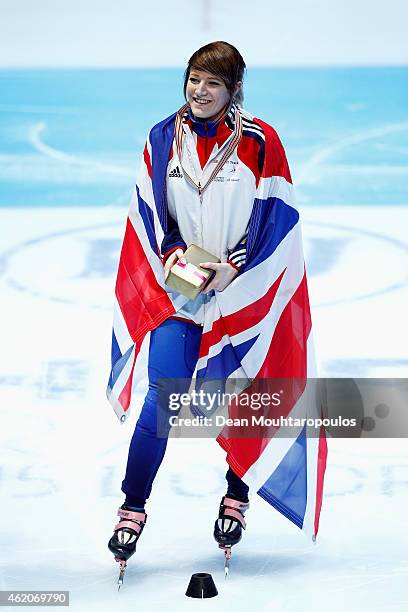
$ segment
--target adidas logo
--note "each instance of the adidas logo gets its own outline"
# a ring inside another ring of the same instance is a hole
[[[174,177],[181,178],[183,177],[183,175],[180,171],[179,166],[175,166],[177,167],[175,168],[170,172],[168,176],[170,177]]]

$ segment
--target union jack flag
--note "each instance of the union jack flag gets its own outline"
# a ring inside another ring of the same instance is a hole
[[[299,216],[295,203],[292,181],[284,150],[274,129],[255,117],[254,122],[261,127],[265,136],[265,159],[248,228],[245,268],[223,292],[217,292],[206,313],[196,374],[196,379],[295,379],[303,381],[300,393],[294,394],[290,405],[285,404],[285,415],[298,413],[308,377],[315,375],[310,312]],[[122,423],[128,415],[137,384],[145,380],[150,332],[176,312],[184,297],[172,299],[165,290],[163,266],[159,247],[167,228],[165,185],[167,165],[174,136],[175,113],[152,129],[145,147],[138,180],[133,192],[117,274],[112,341],[112,367],[106,395]],[[315,540],[318,530],[327,452],[325,432],[322,427],[317,435],[309,435],[306,424],[295,437],[279,437],[279,433],[264,439],[231,437],[226,427],[216,438],[227,454],[227,462],[238,476],[254,491]]]

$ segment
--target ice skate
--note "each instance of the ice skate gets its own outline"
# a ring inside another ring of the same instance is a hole
[[[224,495],[221,501],[218,518],[215,522],[214,529],[214,538],[218,543],[220,549],[224,550],[225,556],[225,565],[224,563],[225,578],[228,577],[231,554],[231,547],[239,542],[242,536],[242,529],[246,528],[244,516],[245,511],[249,508],[249,502],[240,501]]]
[[[135,553],[137,542],[143,530],[148,515],[143,511],[134,511],[129,509],[124,505],[118,509],[118,515],[122,520],[115,526],[113,535],[109,541],[108,546],[109,550],[115,555],[115,559],[120,565],[120,571],[118,581],[118,591],[122,585],[128,559]]]

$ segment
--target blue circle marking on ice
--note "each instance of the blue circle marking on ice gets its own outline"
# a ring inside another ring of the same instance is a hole
[[[312,298],[314,298],[313,307],[326,307],[379,297],[384,294],[402,289],[408,283],[407,266],[408,245],[402,241],[374,231],[343,225],[312,221],[303,221],[302,225],[307,226],[307,237],[305,241],[306,269],[308,275]]]
[[[108,222],[54,232],[25,241],[0,255],[0,275],[5,276],[6,283],[12,288],[50,301],[68,304],[88,306],[99,309],[112,309],[112,286],[119,256],[123,227],[122,223]]]
[[[123,223],[106,222],[54,232],[27,240],[0,255],[0,273],[11,288],[38,297],[60,303],[86,306],[99,309],[111,309],[113,287],[122,239]],[[307,227],[307,236],[305,240],[306,262],[313,307],[325,307],[377,297],[383,294],[401,289],[407,282],[405,257],[408,253],[408,247],[405,243],[380,233],[344,225],[306,221],[302,223]]]

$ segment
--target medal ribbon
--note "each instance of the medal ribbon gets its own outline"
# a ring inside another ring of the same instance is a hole
[[[176,145],[179,158],[184,174],[189,183],[197,190],[200,196],[207,188],[221,169],[227,160],[231,155],[238,144],[242,136],[242,118],[237,108],[235,106],[235,127],[233,135],[229,143],[224,152],[207,181],[203,186],[195,182],[182,165],[182,153],[184,130],[183,132],[182,121],[183,115],[189,107],[189,103],[187,103],[181,107],[177,113],[175,123],[175,133]]]

